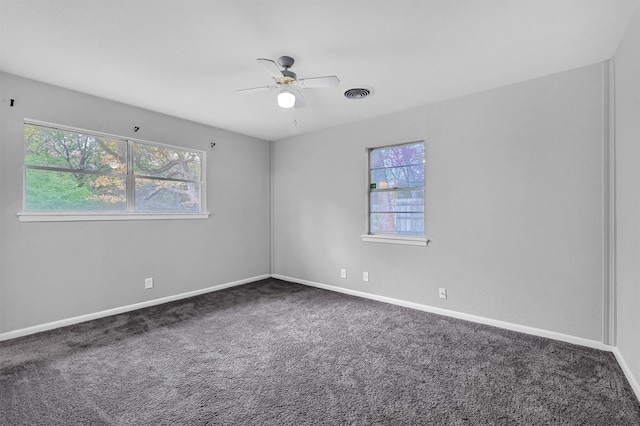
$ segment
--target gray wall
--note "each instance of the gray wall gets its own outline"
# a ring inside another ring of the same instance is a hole
[[[636,13],[615,56],[616,80],[616,138],[617,222],[617,289],[618,324],[617,345],[637,383],[640,379],[640,16]]]
[[[602,339],[602,148],[602,93],[603,65],[598,64],[413,110],[273,143],[273,274],[355,290],[598,341]],[[427,248],[361,242],[365,213],[365,148],[425,139],[426,143],[426,201],[427,233],[432,242]],[[438,299],[438,287],[448,288],[449,300]],[[370,272],[371,282],[362,282],[362,271]],[[342,267],[349,269],[347,280],[339,278]]]
[[[0,333],[183,293],[250,278],[269,273],[269,142],[201,125],[6,74],[0,74],[1,115],[0,186]],[[25,117],[134,138],[133,126],[142,128],[134,137],[150,141],[207,150],[208,201],[211,214],[210,219],[180,220],[45,223],[19,223],[16,215],[22,208],[23,121]],[[155,289],[144,291],[144,277],[154,276]],[[16,100],[15,107],[9,107],[9,97]],[[208,148],[211,141],[218,143],[214,149]]]

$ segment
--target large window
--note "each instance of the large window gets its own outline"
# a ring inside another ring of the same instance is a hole
[[[115,214],[143,215],[148,214],[203,214],[204,172],[204,152],[183,148],[115,137],[107,135],[29,122],[24,123],[24,213]]]
[[[425,142],[414,142],[405,144],[369,149],[369,235],[383,235],[417,237],[425,237]]]

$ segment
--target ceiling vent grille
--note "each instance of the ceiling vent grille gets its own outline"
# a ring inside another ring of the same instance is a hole
[[[363,99],[371,95],[371,90],[366,88],[353,88],[344,92],[344,96],[348,99]]]

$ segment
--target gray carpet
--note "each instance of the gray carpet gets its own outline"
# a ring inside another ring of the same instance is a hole
[[[0,424],[5,425],[372,425],[640,425],[640,405],[611,353],[591,349],[276,280],[268,280],[0,343]]]

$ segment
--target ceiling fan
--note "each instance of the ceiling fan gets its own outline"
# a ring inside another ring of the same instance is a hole
[[[337,87],[340,81],[337,76],[311,77],[313,78],[298,79],[296,74],[290,70],[296,60],[288,56],[282,56],[277,60],[282,69],[272,60],[263,58],[256,59],[274,80],[276,85],[237,90],[238,93],[254,93],[266,91],[277,90],[280,92],[277,97],[278,105],[283,108],[289,108],[293,107],[300,108],[304,106],[306,102],[299,89]]]

